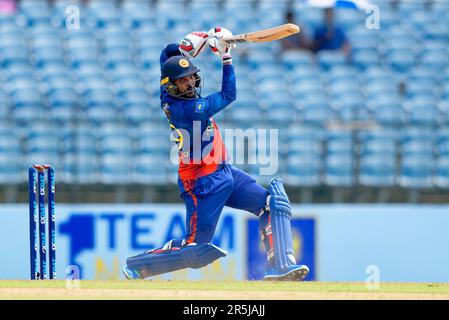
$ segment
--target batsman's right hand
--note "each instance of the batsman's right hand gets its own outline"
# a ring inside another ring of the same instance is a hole
[[[236,47],[228,44],[222,44],[219,39],[233,35],[231,31],[227,29],[219,27],[215,27],[211,29],[207,33],[209,37],[207,41],[213,53],[221,57],[226,54],[230,54],[231,52],[231,48]]]
[[[179,47],[179,49],[183,56],[187,57],[191,59],[197,56],[203,51],[206,46],[206,42],[209,37],[207,33],[203,31],[196,31],[190,33],[181,40]]]

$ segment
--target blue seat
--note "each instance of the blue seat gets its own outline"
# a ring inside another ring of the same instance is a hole
[[[438,51],[444,51],[446,48],[446,41],[440,40],[435,39],[437,40],[426,39],[422,46],[420,47],[419,52],[421,55],[429,52]],[[422,67],[425,68],[425,66]]]
[[[41,78],[43,82],[44,86],[44,93],[48,94],[52,94],[56,91],[66,90],[67,92],[69,91],[74,92],[74,88],[73,90],[75,84],[71,77],[71,75],[67,72],[65,72],[60,74],[54,75],[48,75],[44,76]],[[68,93],[71,98],[72,94],[73,93]]]
[[[431,68],[434,70],[440,70],[446,68],[449,64],[449,55],[447,51],[448,50],[435,50],[425,53],[420,59],[422,64],[429,68]]]
[[[314,57],[312,53],[308,51],[304,50],[289,50],[281,53],[280,58],[285,68],[290,69],[296,68],[300,68],[305,66],[309,66],[314,64]]]
[[[440,113],[436,104],[432,103],[433,99],[413,99],[409,104],[407,108],[409,112],[409,118],[408,120],[410,124],[415,125],[422,125],[432,127],[437,125],[440,119]]]
[[[153,110],[152,106],[150,104],[146,103],[127,103],[123,110],[124,112],[125,119],[129,122],[130,125],[136,125],[147,121],[151,121],[153,118],[152,114]]]
[[[21,152],[21,146],[19,138],[15,133],[11,134],[11,131],[7,133],[0,133],[0,153],[5,154],[5,153],[9,153],[20,154]]]
[[[445,42],[447,42],[449,38],[448,34],[449,32],[449,27],[443,23],[439,21],[435,22],[434,20],[432,23],[425,24],[423,27],[424,38],[427,40],[435,40]]]
[[[270,67],[277,70],[278,66],[277,61],[273,55],[267,55],[267,53],[253,50],[249,52],[247,57],[245,61],[248,66],[253,70],[257,70],[260,68],[268,68]]]
[[[103,55],[107,65],[112,64],[114,64],[122,62],[131,63],[132,65],[133,60],[132,53],[130,49],[126,47],[118,47],[120,48],[113,47],[115,48],[105,49]]]
[[[380,58],[377,50],[369,48],[367,49],[360,49],[352,52],[351,59],[352,63],[359,69],[361,70],[365,70],[370,67],[374,65],[379,65],[380,63]]]
[[[124,153],[125,154],[106,154],[100,157],[99,158],[99,165],[98,169],[99,173],[99,182],[103,184],[116,185],[125,185],[130,183],[131,181],[132,155],[128,154]]]
[[[339,51],[323,50],[321,51],[320,51],[316,54],[317,60],[319,64],[323,70],[328,70],[335,66],[339,66],[346,65],[347,63],[346,59],[343,53]]]
[[[380,80],[373,80],[366,84],[364,88],[366,94],[369,98],[374,100],[379,97],[387,95],[399,95],[399,86],[395,86],[393,81],[392,80],[387,82]]]
[[[8,32],[9,31],[4,32],[0,31],[0,48],[4,48],[20,46],[24,46],[26,45],[26,41],[24,36],[20,30],[16,31]]]
[[[402,49],[395,49],[387,53],[386,59],[388,64],[391,68],[397,72],[406,72],[411,68],[415,66],[415,58],[413,52],[410,52],[410,50],[405,48],[400,48]]]
[[[10,185],[14,184],[15,185],[24,182],[26,178],[23,177],[23,174],[25,166],[22,166],[22,154],[18,152],[4,152],[0,151],[0,184],[5,185]],[[11,161],[12,158],[15,161]]]
[[[344,131],[338,132],[340,131],[328,131],[327,140],[327,151],[329,155],[336,154],[352,154],[353,150],[353,137],[351,132]]]
[[[138,103],[143,104],[147,104],[150,102],[154,103],[156,101],[153,101],[147,91],[142,88],[134,87],[130,86],[130,88],[126,88],[126,86],[121,86],[117,91],[119,96],[123,101],[123,105],[125,106],[129,104],[134,104]],[[155,105],[155,106],[159,105],[159,100]]]
[[[324,88],[319,79],[308,78],[304,78],[298,77],[300,78],[292,79],[292,84],[291,82],[290,88],[293,93],[295,97],[303,95],[305,93],[323,92]]]
[[[261,109],[256,106],[240,107],[238,107],[234,106],[228,113],[228,119],[232,121],[237,124],[244,125],[248,125],[252,123],[261,121],[262,119],[262,113]]]
[[[352,80],[356,77],[357,77],[357,70],[352,66],[348,66],[345,65],[341,66],[336,66],[331,69],[326,75],[328,80],[328,83],[332,84],[336,82]]]
[[[357,10],[354,10],[350,8],[337,8],[335,12],[336,23],[340,26],[346,31],[358,26],[362,23],[363,23],[364,19],[363,15]]]
[[[364,102],[360,102],[352,101],[348,99],[344,98],[340,98],[332,104],[333,109],[338,113],[338,117],[344,122],[365,121],[370,121],[370,116],[369,111]]]
[[[407,78],[409,83],[417,82],[422,83],[426,82],[429,83],[434,83],[436,79],[436,75],[434,71],[430,68],[424,65],[421,65],[411,70]]]
[[[383,68],[380,66],[372,66],[366,70],[364,74],[365,81],[368,85],[369,84],[373,82],[389,82],[393,80],[393,76],[391,70],[387,68]]]
[[[44,76],[44,80],[46,78],[45,77],[49,77],[63,75],[67,75],[70,69],[64,64],[59,62],[51,62],[53,63],[48,63],[44,65],[39,67],[39,72],[41,72]]]
[[[118,108],[112,104],[107,103],[103,104],[96,104],[88,107],[85,111],[85,120],[91,123],[96,124],[100,124],[110,122],[119,121]]]
[[[133,161],[132,174],[132,181],[135,183],[149,185],[165,185],[167,181],[168,177],[165,169],[160,165],[167,162],[167,157],[159,155],[147,154],[142,154],[135,157]]]
[[[427,155],[432,156],[434,152],[434,150],[433,139],[421,139],[417,138],[419,139],[413,139],[402,143],[401,146],[401,152],[402,156],[422,155],[426,156]]]
[[[400,2],[399,2],[397,7],[398,11],[398,13],[404,17],[416,16],[416,12],[425,12],[426,8],[426,7],[425,3],[418,1],[402,1]]]
[[[397,126],[405,121],[405,112],[401,104],[389,98],[385,99],[379,99],[382,97],[378,97],[378,99],[374,101],[370,101],[368,105],[373,113],[373,116],[376,121],[383,125],[390,126]]]
[[[31,0],[28,5],[27,2],[20,4],[21,12],[25,19],[26,23],[28,27],[32,27],[40,24],[44,24],[46,25],[50,24],[51,20],[50,8],[46,2],[40,1],[34,1],[34,4]]]
[[[323,20],[323,13],[321,8],[312,7],[308,6],[304,6],[304,3],[298,2],[294,2],[293,7],[294,15],[297,21],[301,21],[301,23],[309,26],[314,29],[320,26]]]
[[[98,62],[98,57],[96,52],[89,48],[89,49],[78,50],[70,52],[69,55],[69,59],[71,63],[71,67],[74,69],[77,69],[87,64],[93,64]]]
[[[53,46],[49,46],[47,47],[42,47],[34,51],[34,58],[35,64],[38,68],[39,67],[48,63],[64,63],[64,59],[63,52],[61,47]]]
[[[285,74],[293,80],[294,79],[308,79],[310,80],[319,78],[318,76],[320,73],[320,69],[315,65],[305,65],[301,66],[296,66],[290,69],[285,67],[285,66],[282,67]]]
[[[360,89],[357,82],[356,84],[352,79],[352,81],[348,80],[341,80],[333,82],[329,87],[331,92],[331,93],[334,98],[334,99],[338,99],[343,95],[348,94],[352,96],[359,94],[360,90]]]
[[[12,110],[13,118],[20,122],[24,122],[39,121],[43,119],[45,113],[43,107],[40,94],[37,90],[27,89],[17,89],[13,94],[13,106]]]
[[[80,106],[77,94],[73,90],[69,89],[62,89],[58,90],[54,90],[48,97],[48,102],[50,109],[52,119],[59,122],[67,122],[76,120],[79,116],[80,111]]]
[[[393,32],[384,34],[386,45],[387,48],[386,53],[389,54],[395,51],[409,50],[413,50],[416,40],[408,34],[406,30],[402,29],[399,29]]]
[[[380,154],[390,154],[394,155],[396,154],[398,134],[394,131],[389,131],[384,129],[381,131],[375,131],[363,132],[360,134],[361,148],[361,154],[365,156]]]
[[[113,3],[99,2],[98,4],[89,6],[89,18],[94,24],[97,29],[101,29],[106,28],[112,25],[120,24],[121,20],[119,12]]]
[[[320,140],[315,137],[311,138],[299,137],[294,136],[288,140],[288,153],[293,156],[313,155],[317,157],[321,157],[323,152],[323,146]]]
[[[272,85],[277,86],[273,83],[269,83],[267,82],[258,87],[259,89],[258,93],[259,95],[260,101],[284,102],[287,98],[288,99],[292,102],[291,96],[292,96],[290,91],[285,87],[280,87],[276,90],[271,90]]]
[[[432,187],[432,180],[433,172],[434,160],[432,155],[425,155],[413,156],[415,155],[408,157],[403,157],[401,164],[401,170],[398,182],[400,186],[413,189],[430,188]]]
[[[339,153],[335,154],[331,154],[326,157],[324,176],[324,183],[330,186],[349,187],[354,184],[354,160],[352,154]]]
[[[297,124],[294,124],[287,127],[280,127],[281,132],[280,137],[284,139],[289,142],[289,141],[298,139],[307,140],[314,140],[322,142],[326,139],[326,132],[323,128],[310,125],[306,126]]]
[[[60,153],[56,151],[50,150],[46,150],[44,151],[35,151],[25,152],[23,155],[23,161],[27,162],[22,165],[25,166],[29,166],[29,165],[38,163],[43,164],[50,164],[55,168],[56,172],[60,167],[62,163],[62,158]]]
[[[439,156],[441,156],[445,157],[449,156],[449,133],[445,131],[443,131],[439,133],[438,136],[436,143],[436,150]]]
[[[264,108],[268,111],[269,117],[268,121],[280,124],[286,125],[297,120],[297,111],[294,105],[289,98],[283,100],[271,101],[267,101]]]
[[[26,152],[43,152],[58,153],[60,149],[58,138],[54,132],[49,131],[47,134],[41,134],[38,136],[33,137],[29,137],[26,142]]]
[[[65,156],[60,172],[58,172],[58,176],[61,182],[71,184],[76,183],[82,185],[86,185],[98,183],[98,158],[96,153],[91,151],[85,150],[87,151],[80,151],[76,153],[70,153]]]
[[[79,130],[75,130],[66,134],[63,138],[61,149],[65,154],[87,153],[96,156],[97,150],[97,143],[95,135],[89,132],[84,132]]]
[[[114,103],[115,97],[114,93],[109,89],[94,89],[89,92],[85,95],[86,101],[88,106],[93,106],[99,104],[108,104],[106,103],[112,104]]]
[[[428,141],[431,140],[433,141],[438,138],[438,134],[433,128],[429,128],[416,126],[407,126],[402,130],[400,140],[401,143],[404,143],[415,140],[415,141],[422,140]]]
[[[113,154],[120,154],[122,153],[129,154],[133,153],[133,142],[127,135],[112,134],[106,135],[99,139],[98,148],[100,155]]]
[[[287,156],[287,172],[285,180],[287,184],[294,186],[298,186],[309,187],[317,186],[321,184],[321,174],[323,167],[323,161],[321,157],[313,155],[295,155]]]
[[[305,103],[303,107],[299,111],[299,117],[300,121],[306,124],[323,125],[328,122],[335,118],[335,114],[334,112],[327,103],[319,102],[316,103],[312,101]]]
[[[433,179],[434,185],[435,185],[440,188],[445,188],[445,189],[449,188],[449,157],[442,157],[437,160],[435,165],[435,169]]]
[[[395,154],[388,152],[377,152],[379,153],[362,156],[360,160],[360,167],[359,182],[363,185],[373,187],[390,187],[395,185],[396,179],[396,173]]]
[[[21,45],[15,45],[17,46],[12,46],[8,47],[0,48],[0,65],[7,68],[10,65],[14,63],[26,63],[28,58],[27,52],[27,48],[25,46]]]
[[[148,153],[161,154],[167,156],[168,154],[168,150],[170,139],[170,135],[168,129],[163,135],[159,135],[158,139],[143,136],[138,139],[138,144],[137,151],[140,153]],[[161,137],[166,137],[166,139],[162,138]]]

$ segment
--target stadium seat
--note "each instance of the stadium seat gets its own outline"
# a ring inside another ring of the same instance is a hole
[[[327,152],[329,155],[336,154],[352,154],[354,146],[354,138],[351,132],[347,131],[328,131],[327,142]]]
[[[343,53],[339,51],[324,50],[317,52],[317,60],[319,64],[323,70],[328,70],[335,66],[342,66],[347,64],[346,58],[345,57]]]
[[[431,99],[421,98],[415,98],[405,105],[405,106],[409,113],[409,117],[408,122],[412,125],[422,125],[426,126],[433,127],[437,125],[440,118],[439,110],[436,104],[435,99],[429,98]]]
[[[85,185],[98,183],[98,159],[95,153],[86,151],[86,152],[73,153],[67,154],[64,158],[62,166],[61,171],[58,175],[62,182],[70,184],[75,184]]]
[[[433,180],[434,185],[440,188],[448,189],[449,187],[449,157],[444,157],[437,160],[435,165],[435,169],[434,173]]]
[[[317,186],[321,184],[321,174],[323,166],[323,162],[322,157],[313,155],[312,154],[300,155],[287,156],[287,173],[285,181],[290,185],[297,186],[306,187],[310,187]]]
[[[132,181],[135,183],[147,185],[162,185],[166,184],[168,176],[166,170],[163,168],[161,168],[161,164],[166,162],[167,160],[166,156],[147,154],[141,154],[134,158],[133,162],[132,171]]]
[[[397,126],[401,124],[405,121],[405,112],[401,104],[397,100],[396,94],[392,96],[388,95],[383,96],[379,96],[376,100],[368,101],[369,108],[373,114],[374,119],[379,123],[386,126]]]
[[[323,146],[320,140],[316,138],[292,137],[288,142],[288,153],[293,156],[309,155],[313,155],[317,157],[321,157],[323,150]]]
[[[328,155],[325,160],[324,183],[330,186],[339,187],[348,187],[354,185],[354,165],[353,158],[352,154],[337,153]]]
[[[378,152],[375,154],[371,154],[366,156],[362,156],[360,160],[360,168],[359,181],[362,185],[372,187],[391,187],[395,185],[396,181],[396,172],[395,157],[394,153],[385,152],[387,153]]]
[[[396,49],[389,51],[386,56],[386,60],[388,61],[388,65],[394,70],[399,73],[407,72],[411,68],[416,65],[415,62],[415,58],[412,51],[411,53],[410,50],[411,49],[402,48]]]
[[[26,178],[23,177],[24,168],[22,165],[23,160],[22,157],[22,153],[12,152],[0,152],[0,184],[4,185],[11,184],[18,184],[23,182]],[[16,161],[11,161],[12,158]]]
[[[403,158],[401,164],[401,170],[400,175],[398,179],[399,185],[406,188],[415,189],[429,188],[432,187],[432,181],[434,160],[432,155],[428,155],[416,156],[412,156]]]
[[[381,154],[390,154],[395,156],[397,151],[397,142],[399,137],[399,133],[394,130],[388,130],[382,129],[381,131],[377,130],[362,132],[360,133],[359,138],[361,143],[361,147],[360,152],[362,156],[365,156]]]
[[[130,182],[131,170],[132,166],[131,155],[126,153],[120,153],[118,154],[106,154],[99,157],[99,164],[98,168],[99,174],[99,182],[103,184],[114,185],[125,185]]]
[[[313,55],[311,52],[304,50],[288,50],[281,53],[280,58],[285,68],[290,69],[297,68],[301,68],[302,66],[306,66],[313,65],[315,60]]]

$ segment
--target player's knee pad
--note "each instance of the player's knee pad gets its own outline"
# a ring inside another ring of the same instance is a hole
[[[289,265],[297,263],[294,257],[292,234],[291,229],[291,205],[282,183],[281,179],[273,179],[270,183],[269,188],[270,196],[267,198],[268,208],[260,217],[262,238],[267,238],[264,242],[266,248],[268,261],[272,260],[276,268],[280,270],[285,270]],[[264,226],[262,229],[262,223]]]

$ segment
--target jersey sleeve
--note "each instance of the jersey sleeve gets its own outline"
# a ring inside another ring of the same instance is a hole
[[[217,113],[236,100],[236,79],[233,65],[223,65],[222,90],[212,94],[204,98],[199,98],[190,100],[187,106],[186,115],[193,120],[206,120]]]

